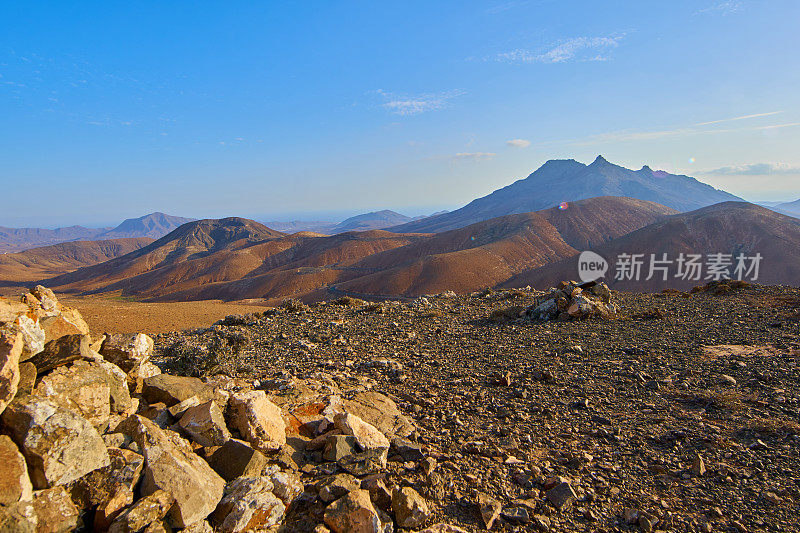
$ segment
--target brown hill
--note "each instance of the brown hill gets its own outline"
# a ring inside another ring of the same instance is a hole
[[[149,238],[127,238],[96,241],[74,241],[26,250],[22,252],[0,255],[0,282],[27,282],[59,275],[84,267],[94,265],[124,255],[148,245],[154,241]]]
[[[613,239],[658,220],[674,212],[663,206],[634,199],[609,197],[579,201],[566,210],[552,210],[507,216],[438,234],[399,234],[378,230],[323,236],[305,233],[286,235],[255,222],[242,219],[207,220],[186,224],[165,237],[133,253],[47,281],[61,292],[94,293],[120,292],[124,295],[145,299],[170,301],[211,299],[236,300],[251,298],[279,299],[298,296],[306,300],[323,299],[343,293],[379,296],[410,296],[446,290],[466,292],[498,284],[525,270],[542,266],[576,254],[576,248]]]
[[[650,202],[628,198],[602,197],[579,201],[563,210],[557,208],[531,213],[504,216],[458,229],[436,234],[409,245],[369,257],[356,266],[376,272],[336,286],[338,290],[359,293],[409,296],[450,290],[466,292],[496,285],[524,270],[537,268],[575,254],[581,249],[616,238],[674,213],[672,209]]]
[[[742,202],[726,202],[687,213],[674,215],[593,249],[610,263],[606,279],[613,288],[623,290],[660,290],[664,288],[688,289],[707,282],[709,254],[731,254],[734,258],[740,254],[751,257],[758,253],[763,257],[759,266],[759,284],[800,284],[800,220],[780,214],[756,205]],[[576,279],[578,275],[578,257],[574,256],[539,269],[522,272],[500,285],[504,287],[517,287],[529,285],[537,288],[548,287],[564,279]],[[677,264],[668,265],[668,278],[665,282],[660,271],[655,272],[653,278],[648,280],[651,253],[660,260],[665,252],[668,260],[676,261],[680,254],[701,254],[703,267],[700,280],[676,278]],[[617,269],[617,259],[620,254],[644,254],[640,280],[614,280]],[[735,277],[736,260],[730,268],[731,277]]]

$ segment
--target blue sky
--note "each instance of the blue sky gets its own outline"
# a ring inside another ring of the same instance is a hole
[[[186,2],[3,2],[0,6],[0,174],[4,199],[0,225],[108,224],[155,210],[192,217],[239,215],[268,219],[319,218],[389,207],[412,215],[458,206],[526,175],[550,158],[573,158],[589,163],[597,154],[634,169],[643,165],[688,174],[752,200],[788,200],[800,197],[800,3],[795,0],[708,0],[657,2],[626,1],[500,0],[483,2]]]

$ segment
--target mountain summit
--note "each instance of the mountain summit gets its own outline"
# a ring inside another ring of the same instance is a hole
[[[647,165],[636,171],[609,162],[601,154],[591,164],[586,165],[573,159],[548,161],[526,178],[513,183],[452,212],[393,227],[389,231],[404,232],[441,232],[500,216],[535,211],[582,199],[605,196],[629,197],[658,203],[682,212],[689,211],[724,201],[740,201],[742,199],[685,175],[676,175],[663,171],[653,170]]]

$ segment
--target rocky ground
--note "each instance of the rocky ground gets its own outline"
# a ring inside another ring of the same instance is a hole
[[[800,371],[800,289],[724,283],[691,293],[628,294],[566,284],[549,292],[517,290],[458,296],[446,293],[409,302],[370,303],[347,298],[310,307],[294,301],[251,315],[232,315],[211,327],[156,336],[154,346],[146,335],[92,335],[76,311],[62,306],[43,287],[27,297],[23,305],[0,300],[0,322],[4,322],[0,359],[0,447],[0,531],[66,531],[71,529],[125,531],[429,531],[788,531],[800,529],[800,460]]]
[[[428,500],[433,521],[446,521],[472,531],[486,528],[478,505],[482,500],[488,517],[499,513],[492,530],[611,531],[615,530],[720,531],[784,531],[800,529],[800,491],[799,338],[800,292],[797,288],[724,285],[695,293],[614,294],[612,299],[621,309],[615,319],[532,321],[518,313],[541,301],[541,293],[529,291],[491,292],[468,297],[436,296],[405,304],[394,303],[372,304],[348,300],[314,306],[290,305],[266,315],[233,317],[213,328],[159,336],[156,343],[162,362],[199,375],[219,371],[260,380],[269,393],[276,385],[325,373],[337,384],[358,383],[392,397],[418,428],[411,437],[421,444],[427,461],[389,463],[388,485],[411,486]],[[315,471],[304,478],[306,484],[320,478]]]

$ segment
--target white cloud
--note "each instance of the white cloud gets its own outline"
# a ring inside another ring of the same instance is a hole
[[[513,147],[519,148],[523,148],[528,147],[531,143],[530,141],[523,139],[513,139],[511,140],[506,141],[506,145]]]
[[[496,153],[484,152],[461,152],[463,153],[458,153],[453,156],[452,155],[452,159],[462,161],[478,161],[482,160],[489,159],[497,155]]]
[[[800,174],[800,166],[795,166],[785,163],[756,163],[743,165],[722,167],[704,172],[704,174],[723,175],[775,175]]]
[[[538,52],[523,49],[519,49],[499,54],[496,60],[517,63],[545,63],[550,64],[567,62],[572,60],[585,61],[603,61],[608,59],[608,53],[611,49],[616,48],[624,35],[604,37],[578,37],[567,40],[549,49]]]
[[[446,92],[422,95],[413,97],[407,96],[401,96],[378,89],[377,93],[382,96],[385,100],[382,106],[395,114],[405,116],[414,115],[446,107],[453,98],[465,94],[464,90],[455,90]]]
[[[740,0],[725,0],[723,1],[719,1],[703,9],[698,10],[695,14],[707,14],[705,13],[727,15],[735,13],[741,10],[744,6],[744,2]]]

